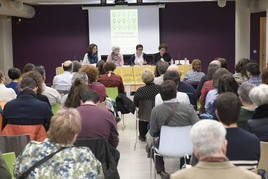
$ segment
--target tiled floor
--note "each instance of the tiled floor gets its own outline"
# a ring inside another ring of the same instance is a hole
[[[150,160],[148,159],[146,155],[145,148],[146,143],[145,142],[141,142],[137,140],[136,150],[134,150],[134,148],[136,140],[136,119],[135,115],[129,114],[125,116],[125,129],[123,129],[121,121],[118,125],[118,127],[120,138],[118,149],[120,152],[121,156],[118,167],[121,179],[150,179]],[[166,163],[166,170],[169,172],[173,172],[177,170],[176,166],[178,165],[177,161],[172,160],[168,160]],[[159,175],[156,179],[160,179]],[[153,175],[151,178],[154,178]]]

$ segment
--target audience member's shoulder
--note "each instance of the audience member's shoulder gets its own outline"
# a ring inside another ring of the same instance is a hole
[[[196,171],[194,171],[195,169],[195,167],[191,167],[193,168],[183,169],[178,171],[172,174],[171,175],[170,179],[191,179],[191,174]]]
[[[244,134],[246,136],[247,136],[248,139],[259,141],[259,139],[256,135],[245,130],[246,129],[239,128],[240,132]]]
[[[235,167],[237,171],[240,175],[241,178],[246,179],[261,179],[261,176],[258,175],[253,172],[240,167]]]

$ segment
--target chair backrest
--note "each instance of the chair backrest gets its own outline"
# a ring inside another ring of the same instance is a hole
[[[20,153],[21,153],[27,144],[29,143],[30,139],[29,135],[18,135],[14,136],[0,136],[0,151],[4,153],[13,152],[15,152],[17,157]]]
[[[10,173],[12,177],[13,178],[14,178],[14,174],[13,176],[14,171],[14,167],[13,165],[16,159],[16,157],[15,152],[11,152],[9,153],[5,153],[1,154],[1,156],[4,160],[6,163]]]
[[[60,104],[56,104],[52,106],[52,113],[55,114],[56,114],[59,109],[61,108],[61,105]]]
[[[114,156],[115,158],[115,149],[108,143],[107,139],[101,138],[83,138],[81,139],[77,139],[74,145],[76,146],[80,146],[89,147],[96,158],[102,163],[102,167],[104,172],[105,179],[120,179],[119,174],[117,169],[117,165]]]
[[[21,125],[7,124],[3,130],[2,133],[4,135],[10,136],[17,135],[29,135],[31,140],[40,141],[41,143],[45,139],[47,138],[47,134],[45,129],[43,125],[39,124],[40,125]]]
[[[106,95],[111,99],[115,101],[115,100],[118,95],[119,94],[118,89],[117,87],[107,87],[106,89],[105,87],[106,93]]]
[[[154,101],[152,100],[141,100],[140,102],[139,100],[138,109],[139,107],[138,112],[138,116],[139,120],[144,121],[150,121],[151,116],[151,112],[154,106]]]
[[[260,160],[258,165],[258,169],[265,169],[263,170],[268,171],[268,142],[261,142],[261,151]]]
[[[161,128],[160,137],[159,150],[159,154],[164,155],[162,156],[178,157],[182,157],[186,155],[191,155],[192,153],[192,144],[190,136],[190,131],[192,127],[193,126],[162,126]]]

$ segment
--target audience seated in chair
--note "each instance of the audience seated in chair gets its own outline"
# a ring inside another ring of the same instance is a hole
[[[82,97],[81,95],[83,92],[88,90],[88,86],[86,82],[85,84],[84,81],[79,78],[77,78],[73,83],[69,92],[66,100],[64,104],[64,107],[71,108],[76,108],[80,106],[81,104]]]
[[[0,101],[3,102],[7,102],[12,100],[16,98],[17,96],[15,92],[12,88],[7,88],[4,83],[5,81],[5,76],[3,72],[1,70],[0,73]]]
[[[61,109],[51,120],[51,124],[50,128],[48,132],[48,137],[44,142],[39,142],[31,141],[25,148],[22,154],[18,156],[14,165],[15,167],[14,174],[17,179],[20,176],[35,164],[52,153],[57,152],[52,158],[42,163],[42,167],[36,166],[30,173],[28,178],[41,178],[46,176],[49,178],[75,178],[79,179],[90,178],[103,178],[103,173],[101,164],[95,157],[92,153],[90,149],[86,147],[74,147],[73,144],[75,140],[81,129],[81,121],[80,116],[78,111],[74,109]]]
[[[199,97],[199,102],[201,106],[199,110],[200,113],[204,113],[205,111],[204,106],[205,108],[205,100],[208,92],[213,89],[213,79],[215,72],[221,67],[218,64],[214,63],[210,63],[208,67],[208,74],[204,77],[206,77],[206,79],[202,78],[200,83],[202,83],[202,80],[207,80],[203,82],[203,84],[200,89],[200,94],[199,91],[198,92],[200,86],[199,85],[196,91]],[[214,62],[218,62],[218,63],[220,62],[216,61]]]
[[[165,121],[171,118],[167,125],[170,126],[186,126],[195,124],[199,119],[192,105],[178,102],[176,98],[177,92],[177,84],[173,81],[169,80],[165,80],[162,84],[160,88],[160,94],[164,102],[164,103],[160,105],[153,108],[151,115],[150,129],[149,132],[150,136],[155,137],[159,137],[162,124],[163,126],[165,122]],[[158,156],[156,156],[155,166],[158,173],[162,173],[165,172],[164,162],[162,157]]]
[[[15,91],[17,95],[19,94],[19,90],[18,86],[19,82],[18,81],[21,75],[21,73],[20,69],[16,68],[10,68],[8,71],[8,76],[12,81],[10,83],[6,84],[7,89],[8,88],[12,88]]]
[[[213,59],[219,61],[221,65],[219,66],[222,68],[226,68],[224,69],[228,70],[228,62],[226,58],[219,57],[215,57],[217,58]]]
[[[218,95],[225,92],[232,92],[236,94],[237,94],[238,86],[237,82],[235,80],[232,76],[233,75],[226,73],[228,74],[225,74],[218,79],[215,86],[217,88],[208,92],[205,103],[205,110],[207,117],[207,119],[214,119],[216,118],[215,111],[215,101]]]
[[[160,88],[158,85],[154,84],[154,73],[149,70],[145,70],[142,74],[142,79],[145,84],[145,86],[138,89],[134,96],[134,100],[135,106],[139,108],[138,111],[139,125],[139,138],[141,141],[145,141],[145,137],[148,131],[148,125],[150,121],[150,117],[152,108],[154,107],[155,101],[155,96],[160,92]]]
[[[32,71],[35,67],[35,65],[31,63],[26,63],[28,64],[25,64],[22,70],[22,74]]]
[[[154,80],[154,83],[157,85],[161,85],[163,81],[163,77],[167,70],[169,66],[168,62],[167,62],[160,61],[156,63],[155,76],[156,76]]]
[[[78,136],[78,138],[97,138],[99,137],[107,139],[110,144],[115,148],[118,146],[119,138],[118,139],[118,134],[115,117],[114,117],[112,113],[106,109],[101,108],[97,106],[99,102],[99,96],[97,92],[92,90],[86,89],[88,90],[83,91],[80,93],[81,97],[81,105],[76,109],[79,111],[81,118],[82,127],[80,132]]]
[[[188,96],[191,104],[196,107],[197,103],[197,97],[195,91],[195,90],[191,85],[184,83],[186,82],[180,81],[179,81],[178,86],[178,91],[181,92],[186,93]],[[179,76],[179,80],[180,79],[181,74],[177,66],[176,65],[172,65],[168,67],[167,71],[174,71],[178,72]]]
[[[201,71],[201,60],[197,59],[194,59],[192,62],[192,70],[191,70],[186,73],[183,81],[184,81],[189,84],[197,86],[201,80],[205,75],[206,74]]]
[[[67,100],[69,94],[71,93],[73,96],[74,83],[76,80],[77,79],[78,79],[83,83],[86,85],[88,85],[88,77],[86,73],[82,72],[78,72],[74,74],[72,80],[72,85],[69,92],[63,96],[62,96],[61,100],[61,104],[64,105],[66,101],[66,98]]]
[[[51,107],[48,97],[42,94],[44,90],[44,85],[43,87],[44,81],[42,76],[39,72],[35,71],[32,71],[25,73],[21,76],[20,80],[22,80],[27,77],[29,77],[35,80],[35,81],[37,85],[37,89],[35,97],[40,100],[47,103],[49,105],[50,109]]]
[[[46,80],[46,74],[44,66],[36,66],[34,69],[34,71],[39,72],[42,77],[43,81],[43,88],[42,95],[46,96],[48,99],[51,106],[58,104],[60,104],[61,98],[61,96],[58,91],[53,88],[47,86],[45,82]]]
[[[238,89],[238,94],[242,105],[241,108],[238,122],[238,126],[243,129],[248,130],[248,120],[252,118],[252,117],[255,112],[256,107],[253,103],[249,96],[250,91],[256,86],[250,83],[244,82]]]
[[[198,98],[201,96],[201,91],[203,86],[206,81],[212,80],[212,77],[215,72],[217,69],[220,68],[221,64],[219,61],[215,60],[214,60],[210,62],[208,66],[208,72],[205,76],[204,75],[201,79],[196,89],[196,94]],[[211,70],[214,68],[215,70]],[[215,67],[219,67],[217,68]]]
[[[255,110],[255,112],[252,117],[252,119],[248,120],[248,123],[249,131],[253,133],[262,141],[268,142],[268,85],[262,84],[258,86],[253,88],[250,92],[249,96],[252,101],[257,107]]]
[[[170,80],[175,82],[178,87],[179,83],[180,80],[178,72],[174,71],[167,71],[164,75],[164,81]],[[177,91],[177,98],[176,96],[177,101],[183,103],[190,104],[190,101],[188,95],[186,93]],[[160,94],[157,94],[155,98],[155,106],[157,106],[163,103],[163,101]]]
[[[216,100],[216,115],[218,120],[223,124],[227,131],[226,138],[228,143],[227,148],[227,153],[226,155],[228,158],[234,165],[242,167],[246,169],[252,170],[257,168],[260,157],[260,142],[256,135],[250,133],[243,129],[238,127],[237,123],[239,118],[240,108],[241,108],[240,101],[237,95],[228,91],[227,93],[223,93],[218,96]]]
[[[41,141],[46,138],[46,133],[44,129],[48,130],[52,113],[50,109],[48,104],[44,102],[39,100],[35,97],[38,90],[37,82],[33,78],[29,77],[24,77],[20,83],[19,88],[20,86],[21,92],[17,98],[11,101],[6,104],[3,113],[3,127],[2,125],[4,135],[21,135],[26,134],[30,135],[31,139]]]
[[[239,85],[240,84],[241,84],[247,80],[248,80],[248,79],[246,71],[246,67],[245,69],[246,65],[250,62],[250,60],[246,58],[242,58],[244,59],[239,60],[235,67],[235,74],[233,74],[233,76]]]
[[[96,82],[99,75],[98,69],[94,66],[90,65],[84,65],[80,70],[80,72],[84,72],[86,73],[88,77],[88,81],[89,85],[88,84],[89,89],[96,91],[99,94],[100,98],[100,103],[104,102],[106,98],[106,94],[105,87],[102,83],[98,82]]]
[[[261,80],[259,68],[259,65],[258,64],[254,62],[251,62],[249,63],[245,66],[246,72],[248,79],[246,82],[251,83],[257,86],[260,85],[262,81]]]
[[[106,71],[106,74],[102,75],[99,76],[98,82],[102,83],[105,87],[117,87],[120,94],[125,92],[122,78],[121,77],[121,76],[115,74],[114,71],[116,69],[116,65],[112,62],[106,62],[104,66],[104,70]]]
[[[192,168],[180,170],[171,175],[170,179],[228,179],[260,179],[260,177],[252,172],[239,167],[234,166],[228,159],[226,156],[228,142],[225,138],[226,134],[226,130],[222,124],[216,121],[210,120],[201,120],[192,127],[191,132],[191,138],[193,145],[193,153],[199,160],[198,164]]]
[[[63,67],[64,73],[62,74],[60,74],[54,77],[53,82],[53,88],[55,88],[58,92],[66,94],[70,90],[72,77],[73,77],[72,70],[72,62],[68,60],[63,63]]]

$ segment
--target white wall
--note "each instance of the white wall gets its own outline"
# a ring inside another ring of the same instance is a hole
[[[12,29],[11,18],[6,16],[0,16],[0,70],[2,70],[7,74],[8,69],[11,67],[13,67],[13,58],[12,39]]]
[[[235,59],[236,63],[242,58],[250,58],[250,2],[251,4],[250,0],[236,0],[236,20],[235,46]]]

